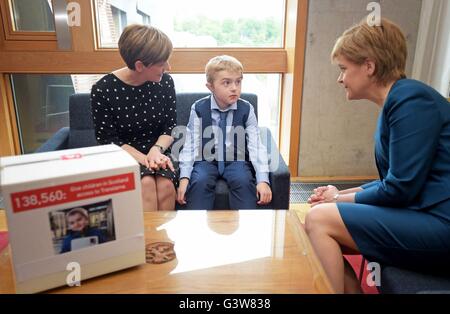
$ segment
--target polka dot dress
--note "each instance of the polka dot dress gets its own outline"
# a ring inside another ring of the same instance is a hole
[[[108,74],[93,85],[91,92],[91,103],[97,141],[101,145],[114,143],[119,146],[128,144],[144,154],[148,153],[150,149],[156,142],[160,135],[170,135],[176,124],[176,97],[173,79],[167,74],[163,75],[161,83],[147,82],[139,86],[131,86],[122,81],[113,74]],[[153,171],[141,165],[141,176],[152,175],[159,175],[168,178],[177,186],[177,175],[169,169]],[[170,157],[170,150],[164,154]]]

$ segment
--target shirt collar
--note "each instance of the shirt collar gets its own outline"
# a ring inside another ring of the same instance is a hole
[[[234,103],[226,109],[224,110],[220,109],[217,103],[213,94],[212,93],[210,97],[211,101],[211,110],[217,110],[222,112],[226,112],[230,110],[237,110],[237,102]]]

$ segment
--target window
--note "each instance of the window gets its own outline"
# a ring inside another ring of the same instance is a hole
[[[69,97],[74,93],[89,93],[93,84],[103,76],[103,74],[89,75],[50,75],[28,74],[13,74],[11,78],[18,123],[18,128],[20,132],[20,143],[23,153],[32,153],[62,127],[69,126]],[[269,128],[276,142],[278,142],[279,108],[279,97],[280,75],[276,74],[244,74],[243,92],[254,93],[258,95],[258,119],[259,125]],[[209,92],[205,86],[205,74],[172,74],[177,92]]]
[[[27,31],[44,32],[55,31],[51,0],[12,0],[13,22],[14,31]]]
[[[112,6],[111,7],[112,21],[113,21],[115,37],[118,38],[127,24],[127,16],[126,12],[123,11]]]
[[[151,21],[150,16],[141,11],[138,10],[137,12],[141,17],[142,20],[141,21],[142,24],[149,25],[151,24]]]
[[[279,48],[283,47],[284,9],[284,0],[227,0],[226,4],[218,0],[167,0],[163,2],[158,0],[95,0],[101,48],[117,47],[118,36],[112,36],[112,29],[118,29],[117,22],[109,18],[111,7],[119,5],[127,14],[129,23],[151,23],[165,32],[172,40],[175,47],[262,47]]]
[[[12,74],[11,78],[13,94],[17,117],[21,148],[23,153],[32,153],[43,143],[62,127],[69,125],[68,105],[69,101],[69,96],[74,93],[73,84],[70,75],[46,75],[24,74]]]
[[[288,71],[287,54],[283,41],[285,25],[284,20],[287,0],[229,0],[226,5],[216,0],[192,0],[188,2],[180,0],[96,0],[80,2],[84,17],[94,12],[94,21],[72,29],[73,41],[73,51],[58,51],[54,29],[51,0],[0,0],[4,20],[3,31],[12,35],[7,39],[8,49],[17,53],[12,54],[6,50],[1,52],[14,59],[3,63],[4,82],[9,83],[8,75],[11,83],[12,97],[8,97],[9,111],[2,115],[10,120],[14,134],[0,137],[7,147],[4,151],[14,153],[31,153],[60,128],[68,125],[68,96],[72,93],[89,92],[91,87],[102,75],[73,75],[69,73],[103,73],[123,66],[115,49],[106,49],[100,53],[106,57],[100,60],[97,48],[115,48],[123,28],[132,23],[147,23],[162,29],[173,41],[175,48],[190,48],[199,47],[203,49],[176,49],[171,59],[174,72],[183,74],[172,74],[176,82],[177,91],[206,91],[204,77],[203,70],[205,64],[210,57],[220,54],[232,54],[243,62],[249,74],[245,74],[243,92],[257,93],[259,102],[258,115],[260,125],[270,128],[277,143],[279,136],[279,126],[283,73]],[[32,4],[34,9],[40,6],[42,14],[48,14],[45,18],[37,16],[38,10],[33,11],[37,20],[50,22],[51,27],[30,26],[23,22],[27,7],[26,3]],[[14,33],[14,28],[18,29],[34,29],[33,35],[27,31]],[[83,52],[83,62],[76,62],[78,52]],[[95,43],[90,40],[86,34],[96,34]],[[63,75],[52,75],[52,73],[67,73]],[[36,44],[37,40],[45,41]],[[11,10],[8,15],[6,8]]]

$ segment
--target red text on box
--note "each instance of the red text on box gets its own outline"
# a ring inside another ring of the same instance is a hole
[[[11,195],[12,208],[15,213],[30,210],[66,203],[73,202],[84,199],[100,197],[106,195],[119,193],[135,189],[134,174],[131,173],[124,174],[71,183],[67,184],[13,193]]]

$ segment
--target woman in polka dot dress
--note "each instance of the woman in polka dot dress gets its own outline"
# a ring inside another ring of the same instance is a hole
[[[174,140],[171,133],[176,124],[176,97],[174,83],[170,75],[164,72],[170,70],[168,60],[172,51],[172,43],[166,35],[154,27],[142,25],[131,25],[125,28],[119,40],[119,51],[127,66],[106,75],[93,85],[91,92],[91,100],[96,136],[99,144],[108,144],[113,143],[120,146],[140,163],[143,207],[145,211],[168,210],[173,210],[175,206],[175,190],[178,180],[170,155],[169,149]]]

